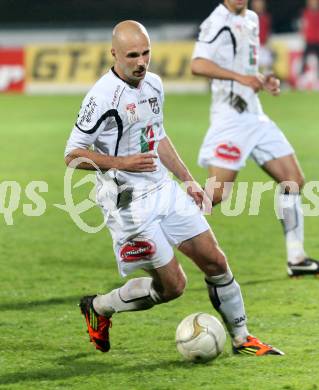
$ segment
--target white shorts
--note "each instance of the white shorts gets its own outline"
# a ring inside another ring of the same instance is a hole
[[[240,113],[229,111],[227,113],[219,114],[214,114],[213,122],[206,135],[200,150],[198,160],[199,165],[206,168],[212,166],[238,171],[244,166],[248,157],[252,157],[261,167],[268,161],[282,157],[287,155],[294,154],[294,150],[284,135],[274,122],[269,119],[266,115],[260,115],[248,113]]]
[[[164,187],[144,198],[133,201],[127,208],[120,209],[117,216],[113,215],[107,219],[107,226],[111,232],[113,240],[113,246],[120,274],[124,276],[138,269],[155,269],[166,265],[174,257],[173,247],[177,246],[186,240],[196,236],[210,229],[209,225],[196,204],[189,195],[185,193],[175,181],[171,180],[166,183]]]

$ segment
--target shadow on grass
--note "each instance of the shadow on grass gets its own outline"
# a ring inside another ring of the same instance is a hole
[[[62,380],[75,377],[105,376],[109,373],[114,374],[121,374],[129,372],[127,371],[152,372],[157,369],[169,370],[178,368],[183,369],[189,369],[190,364],[182,361],[174,360],[170,360],[158,362],[141,363],[137,362],[132,365],[128,366],[121,364],[112,362],[112,360],[108,359],[103,362],[94,360],[90,361],[86,360],[81,361],[78,359],[85,358],[91,355],[91,353],[81,353],[73,355],[68,355],[61,358],[56,361],[57,367],[50,369],[39,369],[24,371],[26,372],[21,371],[14,373],[2,375],[0,377],[0,386],[5,385],[37,381],[51,381]]]
[[[287,276],[282,276],[284,277],[271,278],[267,279],[251,280],[244,281],[240,282],[240,285],[253,285],[266,284],[275,282],[279,282],[281,283],[290,280]]]
[[[6,310],[10,311],[19,310],[29,310],[50,306],[68,304],[78,304],[81,297],[81,295],[72,295],[74,296],[57,297],[53,297],[43,300],[38,300],[30,301],[32,300],[21,302],[16,302],[0,303],[0,310]],[[108,286],[107,290],[111,290],[115,288],[119,287],[117,283],[116,285]]]
[[[81,296],[78,295],[74,296],[68,296],[64,297],[56,298],[55,297],[44,300],[31,301],[19,302],[12,302],[4,303],[0,304],[0,310],[27,310],[39,308],[46,306],[54,305],[67,304],[69,303],[74,304],[78,303],[80,297]]]

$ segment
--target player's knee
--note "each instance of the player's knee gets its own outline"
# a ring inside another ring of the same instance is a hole
[[[298,176],[298,180],[297,182],[299,189],[299,191],[301,191],[305,184],[305,178],[303,174],[301,174]]]
[[[305,183],[305,179],[302,173],[298,173],[300,174],[295,175],[292,180],[291,179],[292,183],[294,183],[296,188],[291,190],[294,192],[300,192],[302,189]]]
[[[214,195],[212,199],[212,203],[214,207],[215,206],[221,203],[224,199],[221,193],[218,193],[214,194]]]
[[[163,292],[162,295],[163,300],[166,302],[173,300],[181,296],[183,293],[186,286],[186,278],[183,274],[177,281],[174,285],[166,287]]]
[[[214,252],[210,253],[210,255],[207,259],[204,269],[204,273],[207,275],[219,275],[225,273],[227,270],[227,259],[225,254],[218,247]]]
[[[286,180],[282,182],[281,183],[282,188],[283,192],[288,193],[297,193],[301,191],[304,186],[305,182],[305,178],[303,174],[301,172],[297,174],[294,174],[296,175],[290,177]]]
[[[218,191],[214,191],[214,193],[212,196],[212,203],[214,206],[228,199],[231,191],[227,188],[226,187]]]

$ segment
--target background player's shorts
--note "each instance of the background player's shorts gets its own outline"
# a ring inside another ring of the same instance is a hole
[[[295,153],[294,150],[284,135],[274,122],[269,119],[266,115],[259,115],[244,112],[240,114],[236,112],[227,111],[227,113],[219,114],[214,114],[213,122],[206,135],[200,150],[198,160],[198,164],[203,167],[213,166],[237,171],[244,167],[248,157],[252,157],[258,164],[262,166],[268,161]]]
[[[196,236],[210,229],[209,225],[196,204],[189,195],[185,193],[175,181],[171,180],[166,183],[164,187],[142,199],[133,201],[128,208],[119,210],[118,214],[108,218],[107,225],[112,234],[114,251],[117,261],[120,274],[124,277],[137,269],[144,269],[148,270],[157,268],[166,265],[174,257],[173,247],[177,246],[186,240]]]

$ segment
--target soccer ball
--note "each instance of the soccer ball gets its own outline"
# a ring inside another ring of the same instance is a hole
[[[226,334],[222,325],[218,319],[211,315],[204,313],[193,313],[182,320],[178,326],[176,332],[176,341],[177,349],[186,360],[196,362],[205,362],[216,358],[223,350],[226,340]]]

